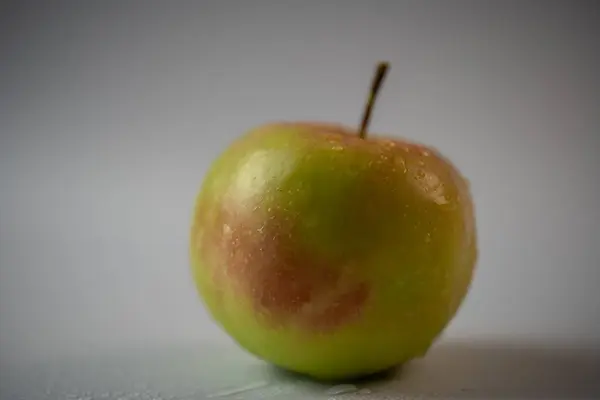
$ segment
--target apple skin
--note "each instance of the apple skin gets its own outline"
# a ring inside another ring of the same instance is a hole
[[[477,260],[477,243],[474,210],[468,183],[450,162],[433,149],[403,140],[371,136],[361,140],[355,130],[331,124],[292,122],[261,125],[239,138],[214,161],[206,176],[196,202],[191,233],[190,253],[193,275],[199,294],[212,317],[239,345],[256,356],[277,366],[322,380],[348,379],[382,371],[424,355],[455,315],[468,292]]]

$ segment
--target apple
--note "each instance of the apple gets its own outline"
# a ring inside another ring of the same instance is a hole
[[[323,380],[349,379],[382,371],[424,355],[456,314],[470,287],[477,259],[477,243],[474,210],[468,182],[451,162],[432,148],[402,139],[365,134],[375,97],[388,65],[382,62],[377,69],[361,125],[358,129],[320,122],[276,122],[257,127],[242,135],[215,160],[207,173],[196,201],[191,232],[190,253],[193,275],[200,296],[215,321],[242,347],[256,356],[277,366]]]

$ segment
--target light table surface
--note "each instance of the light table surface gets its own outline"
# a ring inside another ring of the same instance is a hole
[[[479,340],[454,340],[446,339],[438,342],[423,359],[416,360],[393,372],[377,379],[335,385],[320,383],[276,369],[250,356],[234,345],[209,343],[201,343],[197,345],[125,352],[92,357],[50,362],[21,370],[3,371],[0,398],[4,400],[97,400],[123,400],[282,399],[289,400],[312,399],[356,400],[467,399],[587,399],[600,398],[600,349],[570,348],[549,343]]]

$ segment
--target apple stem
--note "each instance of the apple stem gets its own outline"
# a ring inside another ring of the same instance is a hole
[[[371,118],[372,110],[374,106],[377,95],[383,82],[385,76],[389,68],[389,62],[379,62],[374,75],[372,81],[368,99],[364,111],[359,131],[359,137],[363,139],[366,137],[367,131],[368,126]]]

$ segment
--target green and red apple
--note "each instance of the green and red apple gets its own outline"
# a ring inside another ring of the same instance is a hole
[[[477,259],[477,246],[474,210],[468,183],[453,164],[434,149],[405,140],[365,134],[375,94],[385,71],[385,67],[378,70],[361,128],[355,129],[334,124],[303,122],[270,123],[251,130],[237,140],[216,159],[205,177],[194,211],[190,248],[193,275],[201,297],[212,316],[232,338],[250,353],[277,366],[321,379],[344,379],[379,372],[423,355],[456,314],[469,289]]]

